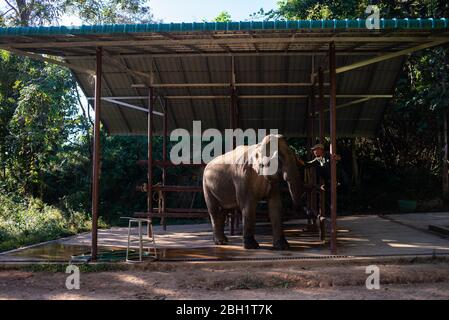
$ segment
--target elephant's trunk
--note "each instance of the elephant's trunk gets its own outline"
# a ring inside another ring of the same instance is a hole
[[[302,191],[302,187],[301,189],[300,184],[299,177],[297,180],[289,181],[287,182],[290,194],[295,208],[299,208],[300,206]]]
[[[283,168],[283,176],[288,185],[289,190],[295,209],[300,207],[302,192],[302,177],[295,163],[290,161]]]

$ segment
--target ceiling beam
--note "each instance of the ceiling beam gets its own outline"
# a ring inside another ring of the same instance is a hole
[[[234,57],[243,56],[286,56],[293,55],[297,56],[326,55],[325,51],[318,52],[307,50],[289,50],[288,52],[282,51],[259,51],[254,48],[254,51],[242,52],[231,52],[227,53],[221,52],[187,53],[177,53],[172,50],[173,53],[150,53],[152,52],[145,53],[117,54],[112,56],[131,59],[134,58],[156,58],[191,57],[212,57],[217,56],[221,57],[226,56],[236,56]],[[367,50],[351,52],[346,50],[336,51],[337,55],[351,56],[358,55],[356,56],[377,55],[386,51],[381,50],[371,51]],[[71,60],[76,60],[95,59],[95,55],[72,55],[70,56],[65,56],[66,59]]]
[[[143,82],[145,82],[150,83],[151,79],[151,77],[149,74],[142,72],[130,69],[120,61],[120,59],[110,55],[104,49],[104,54],[107,59],[104,59],[104,63],[109,65],[110,66],[115,67],[119,69],[123,72],[127,73],[137,78]],[[110,61],[106,60],[109,59]]]
[[[153,84],[152,87],[157,88],[181,88],[202,87],[230,87],[234,85],[230,83],[171,83],[169,84]],[[305,82],[301,83],[297,83],[281,82],[283,83],[276,82],[271,83],[234,83],[235,87],[305,87],[312,86],[312,83]],[[329,85],[327,82],[325,85]]]
[[[143,40],[83,41],[61,41],[25,43],[16,43],[12,46],[17,49],[24,48],[63,48],[86,47],[107,47],[126,46],[177,45],[209,45],[213,46],[217,45],[240,44],[281,43],[327,43],[332,42],[336,43],[343,42],[356,43],[360,42],[373,43],[424,43],[446,41],[448,39],[441,36],[389,36],[385,37],[381,36],[323,36],[319,37],[313,36],[298,36],[294,38],[289,37],[253,38],[195,39],[167,39],[159,40],[153,39]],[[11,44],[0,44],[0,48],[11,47]]]
[[[365,97],[363,98],[358,99],[339,105],[337,105],[337,109],[345,108],[351,106],[359,104],[370,100],[374,98],[369,97]],[[328,108],[323,111],[328,112],[329,112],[329,108]]]
[[[310,95],[239,95],[238,98],[241,99],[285,99],[290,98],[297,99],[306,98]],[[176,99],[230,99],[230,95],[176,95],[174,96],[164,96],[164,98],[175,100]],[[358,99],[366,98],[373,99],[388,99],[394,96],[390,94],[367,94],[363,95],[355,94],[338,94],[336,98],[342,98],[347,99],[351,98]],[[105,98],[117,100],[143,100],[149,98],[146,96],[118,96],[116,97],[105,97]],[[324,97],[329,97],[329,95],[324,95]],[[316,95],[314,96],[317,98],[320,96]],[[94,99],[90,97],[89,99]]]
[[[147,113],[148,113],[148,109],[134,105],[121,101],[117,100],[119,99],[108,97],[102,97],[102,100],[124,107],[125,107],[140,111]],[[160,112],[156,111],[153,111],[153,114],[160,116],[164,116],[164,114]],[[95,98],[88,98],[88,100],[92,100]],[[147,99],[149,98],[147,97],[146,97]]]
[[[3,49],[17,55],[24,56],[33,59],[53,64],[57,65],[81,72],[86,73],[90,75],[95,76],[96,72],[95,70],[82,67],[74,65],[70,63],[65,62],[51,58],[48,58],[41,55],[11,48],[1,48]]]
[[[375,57],[360,61],[356,62],[352,64],[336,68],[336,74],[341,73],[353,70],[362,67],[375,63],[387,60],[412,53],[421,50],[437,46],[449,42],[449,39],[445,39],[447,40],[435,41],[426,43],[413,47],[402,50],[381,55]]]

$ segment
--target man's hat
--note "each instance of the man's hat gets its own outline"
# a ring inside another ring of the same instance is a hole
[[[324,145],[322,144],[318,144],[314,145],[311,149],[312,151],[316,149],[320,148],[324,150]]]

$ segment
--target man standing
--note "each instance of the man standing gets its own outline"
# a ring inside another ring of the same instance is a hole
[[[326,207],[325,211],[327,216],[329,213],[329,208],[330,192],[329,194],[331,180],[330,167],[330,162],[331,156],[329,152],[325,152],[324,146],[321,144],[316,144],[310,149],[315,157],[314,159],[305,163],[305,167],[308,168],[314,167],[316,171],[316,177],[320,184],[322,180],[325,184],[320,185],[320,189],[326,192]],[[338,155],[336,155],[336,160],[338,161],[342,158]]]

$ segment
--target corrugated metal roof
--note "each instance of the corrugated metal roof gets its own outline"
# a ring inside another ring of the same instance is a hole
[[[228,22],[192,22],[170,23],[128,24],[114,24],[71,26],[60,26],[16,27],[0,28],[0,36],[16,36],[21,35],[25,36],[42,35],[77,35],[135,33],[181,32],[234,31],[263,30],[283,30],[332,29],[365,28],[365,19],[343,20],[298,20],[290,21],[286,20],[270,21],[250,21]],[[404,29],[408,30],[417,29],[439,29],[448,27],[448,19],[444,18],[436,19],[432,18],[416,19],[380,19],[380,29]]]
[[[131,97],[119,100],[146,109],[148,105],[148,88],[132,87],[133,83],[149,85],[150,74],[155,86],[166,84],[230,84],[216,87],[158,87],[155,93],[166,100],[170,113],[168,119],[169,131],[178,128],[191,129],[193,120],[201,120],[203,129],[212,128],[223,130],[229,126],[229,112],[232,76],[232,58],[234,61],[238,100],[239,126],[244,129],[255,128],[277,129],[286,136],[305,136],[308,97],[310,93],[311,73],[316,72],[320,66],[327,70],[329,42],[334,42],[337,54],[337,67],[344,66],[382,54],[387,54],[429,43],[449,42],[449,31],[446,19],[394,19],[381,21],[381,30],[366,30],[364,20],[297,21],[127,25],[68,27],[8,28],[0,29],[0,47],[21,54],[45,54],[62,57],[74,73],[86,95],[90,97],[94,95],[94,83],[91,70],[95,70],[95,53],[97,47],[103,47],[104,57],[102,96],[107,97]],[[403,62],[402,56],[337,74],[337,128],[339,136],[371,136],[375,134],[394,87]],[[104,101],[101,118],[110,134],[129,135],[146,134],[147,128],[146,116],[144,112]],[[300,86],[243,86],[248,83],[309,84]],[[221,96],[215,99],[179,99],[179,96]],[[160,135],[162,129],[162,119],[155,115],[155,132]],[[354,104],[352,102],[368,95],[383,95],[373,99]],[[162,111],[159,99],[155,109]],[[259,95],[271,97],[260,100]],[[325,85],[325,95],[329,89]]]
[[[305,98],[253,99],[238,99],[239,125],[242,129],[253,128],[277,129],[286,136],[305,136],[306,132],[305,120],[308,100],[306,96],[310,94],[310,87],[237,87],[237,94],[241,97],[259,95],[301,95]],[[308,56],[282,56],[235,57],[236,83],[264,83],[268,82],[281,83],[309,83],[312,70],[312,58]],[[154,63],[158,66],[160,83],[231,83],[231,57],[199,57],[155,58]],[[396,78],[402,66],[402,57],[371,65],[337,76],[337,95],[392,95]],[[202,120],[202,129],[215,128],[222,130],[229,127],[229,111],[230,99],[175,99],[167,101],[170,112],[168,123],[170,130],[177,128],[191,129],[193,120]],[[389,99],[379,98],[339,109],[337,115],[339,136],[373,136]],[[147,124],[142,112],[104,102],[102,118],[111,134],[146,134]],[[104,72],[103,95],[123,97],[134,96],[143,96],[141,100],[123,100],[123,101],[147,108],[147,90],[140,88],[131,88],[132,80],[110,70]],[[169,88],[157,89],[157,93],[163,96],[229,96],[230,88]],[[145,70],[150,62],[140,59],[130,59],[128,65],[135,70]],[[80,85],[85,89],[88,96],[94,95],[91,77],[80,78]],[[337,66],[350,64],[360,59],[356,55],[337,58]],[[156,134],[162,133],[162,120],[155,115]],[[337,98],[337,105],[345,104],[357,98]],[[316,56],[315,61],[315,70],[326,58]],[[131,124],[132,130],[126,129],[124,118]],[[162,107],[158,103],[155,109],[160,111]],[[327,95],[328,86],[324,86]],[[328,101],[326,97],[326,109]]]

